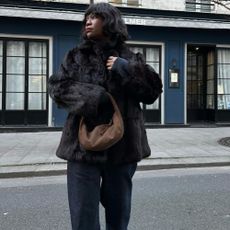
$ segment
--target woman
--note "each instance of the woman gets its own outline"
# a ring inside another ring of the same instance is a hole
[[[64,128],[60,144],[57,150],[57,156],[68,161],[67,166],[67,181],[72,230],[99,230],[99,203],[101,202],[105,209],[107,230],[126,230],[129,222],[131,207],[132,179],[137,166],[137,162],[150,155],[150,149],[147,140],[142,112],[139,103],[151,104],[156,100],[162,91],[162,84],[160,78],[152,68],[145,63],[141,55],[130,51],[125,43],[128,37],[127,29],[121,17],[120,11],[111,5],[106,3],[91,4],[85,13],[82,32],[82,44],[68,52],[58,73],[50,77],[49,84],[49,91],[51,96],[58,105],[67,109],[69,113]],[[113,114],[113,109],[109,98],[106,92],[112,94],[116,101],[123,117],[124,125],[124,135],[121,140],[107,150],[98,152],[85,150],[79,143],[78,138],[79,119],[84,115],[88,130],[93,129],[96,125],[108,122]]]

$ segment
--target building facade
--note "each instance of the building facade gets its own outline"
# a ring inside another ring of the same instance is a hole
[[[145,113],[146,124],[170,125],[174,124],[185,125],[195,123],[204,123],[208,122],[230,124],[230,10],[215,4],[208,0],[176,0],[171,4],[165,5],[165,1],[153,0],[140,1],[132,0],[110,0],[109,2],[118,6],[122,13],[130,34],[129,45],[134,52],[141,52],[145,56],[147,63],[154,67],[161,77],[164,85],[164,91],[160,98],[152,105],[141,105]],[[58,127],[63,126],[66,115],[65,111],[57,108],[48,95],[47,88],[47,82],[50,75],[58,69],[66,52],[78,44],[84,10],[88,7],[89,1],[60,0],[26,1],[9,0],[0,4],[0,126],[38,126]]]

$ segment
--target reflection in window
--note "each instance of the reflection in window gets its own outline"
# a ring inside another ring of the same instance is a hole
[[[218,52],[218,65],[217,69],[218,77],[217,88],[218,96],[217,100],[218,104],[218,109],[221,110],[230,110],[230,65],[230,49],[219,49]]]

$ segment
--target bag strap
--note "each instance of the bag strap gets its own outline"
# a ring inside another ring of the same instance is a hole
[[[117,104],[115,100],[111,94],[107,92],[107,94],[109,97],[113,105],[115,112],[116,112],[120,113],[120,111]]]

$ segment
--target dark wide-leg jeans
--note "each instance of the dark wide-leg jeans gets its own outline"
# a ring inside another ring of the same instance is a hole
[[[130,217],[131,208],[132,178],[135,172],[137,165],[136,163],[116,166],[99,164],[97,165],[75,162],[68,162],[67,169],[67,178],[68,194],[70,213],[72,226],[72,230],[100,230],[99,215],[99,202],[101,202],[105,209],[106,230],[127,230]]]

